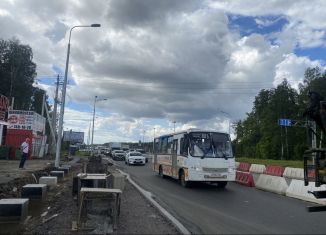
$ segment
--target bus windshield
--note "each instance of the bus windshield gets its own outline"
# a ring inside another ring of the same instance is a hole
[[[211,132],[193,132],[189,134],[190,140],[190,152],[191,156],[195,157],[208,158],[225,158],[225,159],[233,157],[232,153],[230,140],[227,134]]]

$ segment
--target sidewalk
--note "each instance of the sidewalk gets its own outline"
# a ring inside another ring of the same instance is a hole
[[[25,170],[18,169],[20,160],[0,160],[0,184],[7,183],[15,179],[25,177],[28,173],[32,173],[38,171],[46,169],[46,168],[51,166],[51,161],[47,160],[27,160],[25,163]]]
[[[76,221],[78,209],[75,198],[72,195],[72,176],[82,171],[82,163],[75,163],[70,176],[65,178],[63,182],[59,183],[57,187],[49,191],[46,201],[36,208],[32,207],[29,211],[29,220],[20,229],[16,234],[88,234],[92,231],[72,231],[72,221]],[[122,195],[121,208],[118,224],[118,228],[115,232],[109,226],[108,230],[115,234],[179,234],[178,230],[155,208],[143,197],[133,185],[126,181],[126,185]],[[1,185],[4,186],[6,191],[10,191],[10,196],[16,186],[16,191],[11,197],[18,196],[19,187],[21,187],[26,183],[33,183],[33,177],[30,177],[32,173],[43,170],[51,166],[50,160],[29,160],[26,165],[26,170],[22,172],[16,169],[19,163],[18,161],[0,161],[0,178],[4,183],[0,184],[0,199],[1,197]],[[92,232],[95,234],[103,234],[103,231],[98,230]],[[4,195],[8,198],[8,192]],[[5,176],[9,173],[9,177]]]

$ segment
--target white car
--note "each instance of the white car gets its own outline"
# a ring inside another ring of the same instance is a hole
[[[146,159],[142,154],[142,153],[134,151],[133,152],[129,152],[126,156],[125,160],[125,164],[131,165],[132,163],[133,165],[138,164],[145,165],[146,163]]]

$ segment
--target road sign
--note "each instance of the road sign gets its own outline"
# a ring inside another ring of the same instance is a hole
[[[279,125],[284,126],[291,126],[292,124],[290,119],[279,119]]]

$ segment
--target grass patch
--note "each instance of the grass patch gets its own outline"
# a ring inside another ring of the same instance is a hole
[[[75,156],[86,157],[87,157],[91,156],[91,152],[89,151],[77,151],[75,154]]]
[[[239,162],[245,162],[253,164],[261,164],[266,166],[267,165],[273,165],[286,167],[303,168],[303,159],[302,161],[298,160],[281,160],[263,159],[244,158],[236,158],[236,161]]]

